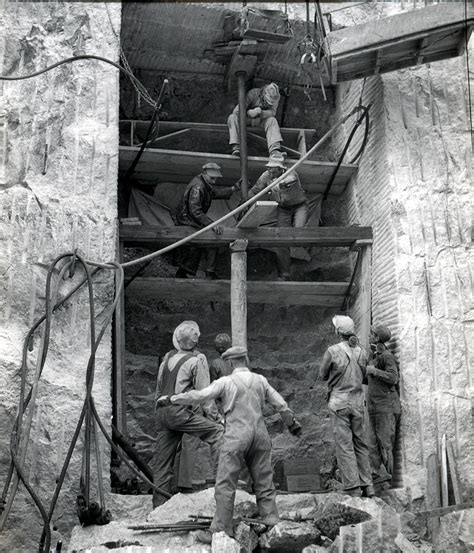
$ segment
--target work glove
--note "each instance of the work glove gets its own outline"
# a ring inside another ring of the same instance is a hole
[[[223,232],[223,227],[221,226],[216,226],[212,229],[216,235],[221,235]]]
[[[171,405],[171,401],[170,396],[161,396],[156,402],[156,407],[158,408],[165,407]]]
[[[254,118],[259,117],[262,111],[260,107],[255,107],[257,108],[250,109],[247,111],[247,115],[251,118]]]
[[[302,427],[300,423],[295,419],[294,418],[293,422],[289,428],[288,428],[291,434],[295,436],[300,437],[302,433]]]

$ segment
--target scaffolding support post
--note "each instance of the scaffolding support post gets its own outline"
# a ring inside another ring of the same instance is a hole
[[[239,239],[230,244],[231,254],[231,312],[232,346],[241,346],[247,348],[247,250],[248,240],[244,239]]]
[[[248,196],[248,161],[247,138],[246,121],[247,117],[246,110],[246,72],[242,71],[236,72],[238,91],[239,118],[240,154],[241,182],[241,198],[244,202]]]

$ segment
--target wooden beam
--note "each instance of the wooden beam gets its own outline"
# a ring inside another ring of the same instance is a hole
[[[154,145],[159,142],[161,142],[165,140],[170,138],[174,138],[190,132],[191,129],[183,129],[168,134],[159,136],[152,141],[151,144]]]
[[[240,239],[230,244],[231,254],[231,288],[230,292],[231,302],[231,314],[232,346],[241,346],[247,348],[247,252],[246,252],[248,241]]]
[[[416,55],[416,65],[419,65],[423,63],[423,58],[424,60],[425,54],[423,52],[429,43],[430,41],[430,37],[424,37],[420,42],[419,44],[418,51]]]
[[[441,443],[440,463],[441,475],[441,493],[442,507],[446,507],[449,505],[448,486],[447,462],[446,439],[446,434],[443,433]]]
[[[455,504],[459,504],[462,503],[462,495],[460,489],[459,481],[457,473],[457,465],[454,450],[453,444],[451,440],[447,440],[447,453],[448,461],[449,473],[451,480],[453,493]]]
[[[372,258],[372,246],[369,244],[365,244],[360,251],[360,270],[359,277],[360,283],[359,290],[361,315],[360,322],[359,337],[363,346],[369,349],[369,338],[372,316]]]
[[[313,227],[297,228],[269,227],[253,229],[224,228],[222,235],[217,235],[211,230],[207,231],[191,241],[192,244],[218,246],[240,238],[249,240],[249,246],[257,247],[280,246],[317,246],[350,247],[356,240],[372,238],[372,227]],[[131,246],[135,243],[158,245],[168,245],[192,234],[195,230],[186,226],[160,227],[145,226],[139,228],[120,226],[120,239]]]
[[[275,43],[282,44],[289,42],[293,37],[292,35],[287,35],[260,30],[252,29],[247,29],[242,35],[243,38],[249,39],[262,40],[267,42],[271,42]]]
[[[125,350],[125,320],[124,293],[123,288],[114,314],[113,337],[114,344],[113,367],[113,393],[114,397],[113,402],[113,411],[114,423],[119,432],[127,438],[126,401],[126,395],[125,391],[126,379]],[[117,232],[117,262],[123,263],[123,242],[119,241]],[[115,284],[117,287],[118,277],[116,271]]]
[[[247,284],[247,302],[252,303],[289,305],[314,305],[330,307],[339,306],[348,284],[344,282],[297,282],[275,281],[255,281],[249,280]],[[126,295],[129,300],[139,299],[176,300],[183,300],[201,302],[218,301],[227,303],[231,301],[231,282],[227,280],[181,279],[170,279],[154,277],[138,277],[126,288]]]
[[[223,177],[221,181],[223,185],[233,185],[240,177],[240,161],[238,157],[225,154],[219,154],[150,148],[146,148],[135,171],[136,178],[145,184],[155,185],[160,182],[167,182],[188,183],[195,176],[200,173],[204,164],[211,162],[217,162],[223,169]],[[337,163],[320,161],[305,161],[297,170],[304,188],[308,193],[324,192],[328,181]],[[341,193],[351,178],[357,171],[357,165],[343,164],[340,167],[331,191],[336,195]],[[249,179],[254,183],[266,169],[267,157],[248,156]],[[119,167],[122,173],[126,172],[135,158],[139,148],[130,146],[119,146]],[[291,167],[297,160],[287,160],[286,165]]]
[[[428,456],[426,463],[427,475],[426,497],[425,502],[428,511],[434,512],[440,507],[440,489],[439,466],[437,453],[433,453]],[[432,543],[436,544],[438,540],[440,523],[438,515],[429,519],[428,524],[428,529]]]
[[[258,201],[251,206],[249,210],[237,224],[236,226],[240,228],[256,228],[268,220],[271,215],[275,213],[278,205],[276,201]]]
[[[307,151],[306,137],[304,132],[300,131],[298,135],[297,144],[299,153],[302,158]]]

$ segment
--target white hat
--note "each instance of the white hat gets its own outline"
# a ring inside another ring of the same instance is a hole
[[[273,106],[279,103],[280,97],[279,88],[277,84],[273,83],[268,83],[270,84],[265,85],[263,89],[263,97],[266,103]]]
[[[337,332],[344,335],[350,335],[354,333],[355,328],[354,321],[350,317],[341,315],[337,315],[333,317],[332,322]]]
[[[193,350],[197,344],[199,340],[200,334],[200,330],[198,324],[194,321],[185,321],[178,325],[173,334],[173,346],[178,350]]]

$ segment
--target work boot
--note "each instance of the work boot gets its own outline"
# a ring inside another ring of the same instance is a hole
[[[214,271],[206,271],[206,279],[213,280],[218,280],[219,278],[216,272]]]
[[[343,494],[356,497],[360,497],[361,495],[361,488],[359,487],[353,487],[355,488],[347,489],[343,490]]]
[[[231,155],[238,157],[240,157],[240,149],[239,145],[232,145],[232,151]]]
[[[185,280],[188,276],[188,274],[186,270],[182,268],[178,268],[177,272],[176,270],[175,278],[185,278]]]
[[[373,486],[371,485],[366,485],[368,486],[363,486],[361,487],[362,493],[362,497],[365,497],[370,498],[375,496],[375,491]]]
[[[208,530],[198,530],[195,535],[196,535],[197,540],[202,543],[209,544],[213,543],[212,542],[212,532]]]

